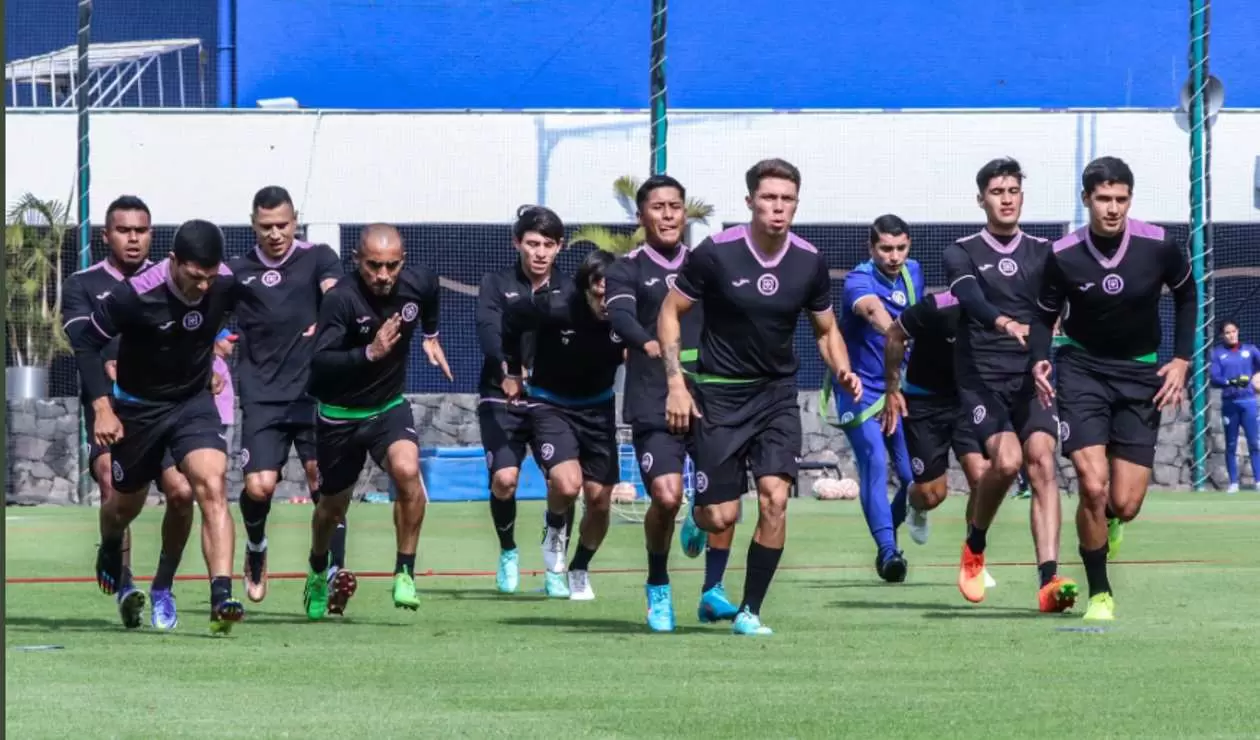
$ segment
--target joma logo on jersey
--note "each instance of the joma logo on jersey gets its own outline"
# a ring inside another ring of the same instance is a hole
[[[645,281],[644,284],[647,288],[655,285],[660,282],[659,278],[654,277]]]

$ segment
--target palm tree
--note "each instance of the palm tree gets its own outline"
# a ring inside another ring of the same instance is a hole
[[[10,350],[17,366],[46,367],[58,356],[69,352],[70,348],[61,322],[64,238],[69,228],[69,207],[57,201],[44,201],[27,192],[8,210],[5,234],[6,250],[5,260],[6,320]]]
[[[644,229],[638,226],[632,233],[619,233],[602,226],[588,225],[580,228],[570,239],[570,243],[587,242],[602,250],[618,255],[626,254],[644,242]],[[634,199],[642,182],[633,176],[623,175],[615,180],[613,187],[614,196],[632,220],[636,217],[637,207]],[[715,211],[714,207],[697,198],[688,198],[685,204],[685,216],[687,225],[698,222],[706,224]]]

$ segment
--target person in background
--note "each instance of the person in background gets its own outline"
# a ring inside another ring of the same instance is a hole
[[[1239,475],[1237,461],[1237,447],[1240,426],[1246,438],[1253,475],[1251,489],[1255,490],[1260,479],[1260,422],[1257,418],[1260,412],[1252,379],[1260,370],[1260,349],[1253,345],[1241,343],[1237,324],[1227,321],[1222,325],[1221,344],[1213,353],[1210,371],[1211,385],[1221,389],[1221,414],[1224,425],[1226,466],[1229,478],[1228,493],[1236,493],[1239,489]]]
[[[215,394],[215,400],[222,422],[226,428],[226,435],[230,441],[232,434],[231,428],[234,424],[235,396],[231,373],[227,360],[233,352],[236,337],[225,328],[216,336],[215,349],[215,356],[213,362],[213,373],[220,379],[212,381],[212,388]]]

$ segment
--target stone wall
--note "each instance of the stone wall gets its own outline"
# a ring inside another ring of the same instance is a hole
[[[6,501],[11,504],[96,504],[100,498],[94,484],[86,496],[79,494],[79,401],[65,398],[42,401],[11,401],[6,404],[7,462]],[[410,400],[424,447],[479,446],[475,396],[463,394],[411,396]],[[1190,422],[1188,411],[1168,411],[1164,414],[1154,473],[1155,484],[1161,487],[1189,487]],[[855,476],[853,455],[842,434],[822,420],[818,413],[819,393],[803,392],[801,396],[805,459],[835,461],[847,477]],[[1214,396],[1209,418],[1212,433],[1211,484],[1222,490],[1228,482],[1224,466],[1224,438],[1220,423],[1219,399]],[[278,495],[286,499],[308,495],[296,456],[289,460]],[[239,424],[232,431],[232,457],[229,468],[229,495],[235,499],[241,488],[239,461]],[[371,463],[360,478],[359,492],[387,491],[385,475]],[[1058,459],[1064,488],[1075,489],[1075,475],[1068,460]],[[1244,485],[1252,482],[1244,444],[1238,460]],[[951,490],[965,491],[965,481],[955,464],[949,478]]]

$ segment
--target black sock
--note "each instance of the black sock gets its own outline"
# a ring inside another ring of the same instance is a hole
[[[1108,520],[1112,520],[1118,518],[1109,501],[1105,508],[1105,515]]]
[[[152,590],[170,590],[173,585],[173,580],[180,564],[181,556],[178,555],[173,557],[169,556],[163,551],[160,555],[156,573],[152,583]]]
[[[313,572],[318,573],[325,573],[329,565],[329,556],[327,552],[321,554],[317,554],[312,550],[309,556],[309,564]]]
[[[670,581],[667,568],[668,556],[668,550],[663,553],[656,553],[648,552],[647,556],[648,560],[648,571],[647,584],[653,586],[668,585]]]
[[[232,587],[232,581],[231,577],[225,576],[220,576],[211,578],[211,604],[219,604],[231,597]]]
[[[1104,544],[1100,549],[1089,551],[1081,547],[1079,551],[1085,568],[1088,585],[1091,597],[1100,593],[1112,593],[1107,573],[1107,563],[1108,545]]]
[[[101,549],[107,553],[116,554],[121,553],[124,539],[124,534],[102,536]]]
[[[345,568],[346,539],[347,529],[345,522],[339,522],[333,532],[330,539],[330,553],[332,564],[339,569]]]
[[[588,571],[589,564],[596,551],[588,548],[579,542],[575,555],[569,567],[569,571],[577,570]]]
[[[403,573],[414,577],[416,554],[405,554],[398,551],[396,558],[395,574]]]
[[[1045,587],[1057,574],[1057,561],[1051,560],[1039,564],[1038,567],[1040,586]]]
[[[248,542],[255,546],[261,545],[265,539],[265,531],[267,518],[271,508],[271,499],[267,498],[263,501],[257,501],[242,490],[239,502],[242,519],[246,533]]]
[[[557,529],[566,528],[568,517],[564,514],[557,514],[547,509],[545,516],[545,522],[547,527],[551,529]]]
[[[741,609],[746,609],[754,615],[759,615],[760,609],[776,570],[783,551],[782,548],[774,549],[766,547],[754,541],[748,550],[745,586]]]
[[[565,533],[566,541],[572,540],[572,530],[574,525],[574,521],[576,517],[576,500],[570,504],[564,515],[565,517]]]
[[[506,499],[500,499],[492,494],[490,498],[490,509],[493,521],[499,541],[501,550],[508,551],[517,549],[514,537],[514,526],[516,515],[516,500],[514,496]]]
[[[730,550],[710,547],[706,550],[705,559],[705,571],[702,592],[706,592],[722,582],[730,554]]]
[[[976,554],[982,554],[986,548],[987,542],[987,529],[983,529],[978,527],[973,524],[969,524],[966,542],[970,550]]]

